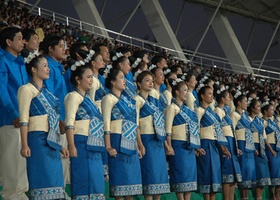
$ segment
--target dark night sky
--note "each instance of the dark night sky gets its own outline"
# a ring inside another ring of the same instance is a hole
[[[186,3],[181,24],[179,30],[177,37],[179,42],[185,48],[193,50],[195,49],[203,33],[203,31],[190,38],[194,34],[201,30],[205,29],[210,19],[208,13],[203,6],[189,3]],[[124,0],[108,0],[102,18],[106,28],[119,32],[123,26],[130,14],[119,17],[123,14],[134,9],[138,1]],[[270,24],[260,21],[256,21],[253,31],[253,35],[250,47],[247,56],[249,60],[254,57],[254,60],[261,60],[265,49],[267,46],[273,33],[274,29]],[[147,38],[152,41],[155,39],[140,7],[135,14],[125,30],[124,34],[135,37],[142,38]],[[228,13],[227,16],[244,51],[247,47],[251,28],[253,23],[253,19],[247,18],[234,14]],[[52,0],[47,1],[40,1],[39,6],[77,19],[78,17],[71,0],[60,0],[56,1]],[[181,8],[183,4],[183,0],[159,0],[165,14],[173,30],[176,28],[178,21]],[[199,52],[210,54],[217,56],[225,57],[213,30],[210,28],[199,50]],[[266,59],[279,59],[280,45],[279,45],[271,49],[270,49]],[[96,6],[100,13],[104,0],[94,0]],[[35,4],[36,0],[27,0],[27,2]],[[265,63],[264,64],[270,65],[273,63]]]

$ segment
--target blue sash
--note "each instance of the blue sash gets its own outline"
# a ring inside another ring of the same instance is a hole
[[[251,123],[246,113],[244,111],[241,115],[241,118],[238,122],[236,126],[236,130],[243,129],[245,129],[245,142],[246,142],[245,146],[245,150],[248,152],[254,152],[255,150],[254,142],[252,136],[251,128],[250,125]]]
[[[266,130],[266,133],[267,135],[273,132],[275,133],[276,145],[276,151],[279,151],[280,149],[280,130],[278,126],[275,122],[270,119],[266,122],[268,122],[268,124],[265,130]]]
[[[165,118],[164,114],[160,109],[160,103],[157,99],[150,96],[148,96],[147,99],[143,99],[145,100],[145,103],[140,110],[140,116],[141,118],[146,117],[152,115],[153,117],[153,124],[156,135],[158,139],[163,141],[164,140],[166,139],[165,124]],[[139,96],[143,97],[139,94]]]
[[[126,80],[126,86],[125,90],[123,90],[122,94],[129,98],[134,99],[135,95],[136,97],[136,92],[137,90],[135,84],[127,79]]]
[[[221,145],[225,145],[227,144],[227,140],[223,133],[221,126],[219,117],[217,115],[209,106],[205,110],[205,114],[202,116],[201,121],[200,123],[201,127],[206,127],[211,126],[213,125],[215,130],[214,131],[214,137],[217,138],[219,144]]]
[[[84,98],[84,99],[79,106],[76,116],[76,120],[81,120],[88,119],[90,120],[89,129],[89,133],[87,141],[87,149],[89,150],[101,152],[105,151],[104,134],[104,125],[102,116],[99,110],[94,103],[90,98],[88,94],[86,94]]]
[[[160,93],[160,100],[159,98],[162,107],[165,109],[168,105],[168,101],[167,98],[164,93]]]
[[[236,135],[233,127],[233,123],[232,120],[229,115],[230,111],[230,108],[228,106],[224,106],[225,115],[221,122],[221,126],[223,127],[226,126],[230,126],[233,134],[234,135],[234,139],[236,147],[237,150],[238,145],[236,139]]]
[[[58,150],[62,150],[62,148],[60,138],[59,120],[59,116],[58,111],[59,113],[59,108],[60,102],[59,104],[59,99],[54,96],[53,94],[48,91],[46,87],[43,87],[42,90],[39,95],[34,98],[33,98],[32,102],[33,106],[37,108],[42,107],[45,111],[48,116],[49,131],[48,134],[47,138],[47,142],[51,148]]]
[[[182,124],[186,124],[185,127],[185,129],[187,137],[187,142],[188,142],[190,147],[195,148],[200,148],[200,134],[198,124],[198,118],[195,112],[191,110],[186,106],[183,103],[181,107],[174,101],[175,104],[179,107],[180,107],[180,112],[174,117],[173,126],[179,125]]]
[[[99,74],[98,73],[98,78],[100,82],[100,88],[96,91],[95,96],[95,101],[101,100],[107,93],[105,87],[103,85],[104,79],[103,81],[104,77]]]
[[[122,153],[131,155],[135,154],[137,149],[136,146],[137,125],[136,122],[136,113],[135,100],[131,99],[127,100],[129,99],[123,95],[121,95],[121,97],[117,103],[114,106],[112,110],[111,120],[115,120],[122,119],[122,132],[120,150]]]
[[[253,133],[256,132],[259,134],[260,146],[260,155],[265,158],[266,157],[265,148],[265,144],[263,136],[264,128],[264,120],[259,118],[260,117],[255,117],[251,123],[251,129]]]
[[[192,93],[196,99],[194,103],[194,108],[200,107],[199,106],[199,102],[197,92],[194,90],[192,90]]]

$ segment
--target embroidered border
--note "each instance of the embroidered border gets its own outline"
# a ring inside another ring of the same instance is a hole
[[[74,200],[104,200],[106,199],[104,195],[105,194],[91,194],[89,195],[85,195],[75,196],[71,198]]]
[[[264,186],[271,185],[271,179],[269,178],[260,178],[262,179],[258,179],[256,183],[257,186]]]
[[[221,192],[222,190],[222,185],[220,184],[213,184],[209,185],[199,185],[199,192],[202,193],[208,193],[217,192]]]
[[[34,189],[30,189],[29,194],[30,192],[30,199],[35,200],[55,199],[58,199],[65,198],[64,191],[63,187],[53,187],[51,188],[44,188]]]
[[[197,182],[185,182],[187,183],[182,183],[172,184],[171,187],[172,192],[183,192],[196,191],[197,189]]]
[[[271,185],[274,186],[279,186],[280,184],[280,178],[272,178],[271,181]]]
[[[241,182],[242,180],[242,175],[240,174],[232,175],[234,174],[225,174],[227,175],[223,175],[222,179],[223,183],[228,183]]]
[[[161,184],[155,184],[143,185],[143,194],[157,194],[170,193],[170,187],[169,183],[165,183]]]
[[[254,188],[256,186],[256,182],[254,181],[249,180],[247,181],[243,181],[240,183],[238,183],[238,187],[241,188]]]
[[[135,185],[130,185],[114,186],[110,186],[110,195],[113,196],[125,196],[138,195],[142,194],[142,184],[139,184]]]

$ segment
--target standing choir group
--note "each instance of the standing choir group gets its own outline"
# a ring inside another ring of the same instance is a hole
[[[280,199],[280,157],[278,153],[280,145],[279,119],[275,112],[276,103],[272,101],[260,102],[253,92],[246,96],[238,87],[228,87],[221,84],[214,91],[214,81],[209,77],[201,78],[198,85],[193,73],[183,74],[180,68],[170,71],[163,56],[154,56],[150,67],[147,53],[143,52],[130,64],[129,51],[116,51],[112,59],[112,65],[107,64],[110,60],[108,49],[104,44],[95,45],[91,51],[83,44],[74,44],[70,49],[71,59],[66,69],[59,62],[65,58],[64,40],[57,36],[46,37],[41,45],[44,55],[38,52],[37,36],[33,30],[22,31],[14,27],[8,27],[1,31],[0,88],[0,123],[0,173],[3,183],[1,194],[4,200],[21,199],[28,199],[25,193],[29,188],[29,199],[65,199],[65,180],[70,172],[72,199],[105,199],[104,173],[109,175],[110,195],[118,199],[133,199],[133,196],[143,194],[146,199],[160,199],[161,194],[175,192],[179,200],[190,200],[191,192],[196,191],[203,194],[205,199],[215,199],[217,192],[223,192],[225,200],[233,200],[236,186],[240,189],[242,199],[248,199],[249,190],[255,188],[255,199],[261,199],[264,186],[270,186],[271,199]],[[66,162],[70,156],[70,166]]]

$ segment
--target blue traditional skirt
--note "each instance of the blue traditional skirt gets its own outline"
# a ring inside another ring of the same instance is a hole
[[[174,150],[175,154],[174,156],[169,156],[170,177],[170,181],[171,189],[174,192],[185,192],[196,191],[197,189],[197,169],[196,158],[195,153],[193,148],[191,148],[187,147],[187,141],[172,140],[172,146]]]
[[[274,144],[270,144],[273,150],[277,152],[277,156],[275,158],[270,151],[266,147],[266,154],[268,158],[268,163],[269,169],[271,180],[271,185],[274,186],[279,186],[280,184],[280,153],[276,151],[276,145]]]
[[[255,155],[255,159],[256,173],[256,186],[259,187],[271,185],[271,181],[269,172],[268,163],[266,157],[265,158],[260,156],[260,154],[259,155]],[[259,152],[260,153],[260,145],[259,143],[255,143],[255,147]]]
[[[31,151],[31,156],[27,158],[27,172],[29,185],[30,199],[36,200],[37,199],[57,199],[64,198],[64,183],[62,163],[61,158],[60,151],[54,149],[50,147],[47,143],[47,133],[40,131],[28,132],[28,144]]]
[[[256,172],[255,163],[254,152],[246,152],[245,147],[245,141],[238,140],[238,146],[241,151],[242,151],[242,155],[238,157],[239,162],[241,170],[242,178],[242,182],[237,185],[239,186],[237,187],[246,189],[247,188],[254,188],[256,185]]]
[[[217,141],[213,140],[203,139],[201,141],[201,148],[202,148],[206,151],[206,155],[197,157],[198,175],[198,191],[201,193],[208,193],[219,192],[222,190],[222,186],[221,169],[219,151],[217,147]]]
[[[87,150],[87,141],[88,137],[81,135],[74,135],[75,146],[76,146],[78,157],[74,158],[70,158],[71,176],[71,191],[72,199],[105,199],[104,193],[105,193],[104,179],[102,161],[101,153]]]
[[[108,175],[109,171],[108,173],[108,152],[106,151],[101,153],[103,166],[104,176],[107,175]]]
[[[138,195],[142,194],[142,188],[141,173],[140,162],[137,151],[135,154],[131,155],[124,154],[120,152],[121,134],[117,134],[111,133],[110,136],[111,144],[112,148],[116,149],[117,153],[117,157],[109,157],[108,161],[109,167],[109,174],[110,196],[127,196]]]
[[[231,154],[231,158],[223,156],[222,151],[220,154],[221,161],[222,175],[222,182],[225,183],[229,183],[240,182],[242,181],[242,177],[240,167],[236,153],[237,152],[234,142],[235,144],[235,141],[233,137],[226,137],[228,141],[228,144],[224,146],[229,150],[229,151]]]
[[[140,161],[141,167],[142,178],[143,190],[143,194],[158,194],[169,193],[170,191],[170,187],[168,177],[168,172],[167,168],[165,151],[164,146],[164,142],[157,139],[155,134],[142,134],[141,136],[142,142],[146,150],[146,154],[144,155]]]

